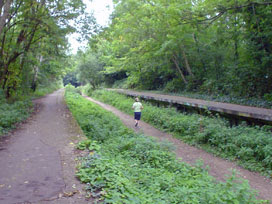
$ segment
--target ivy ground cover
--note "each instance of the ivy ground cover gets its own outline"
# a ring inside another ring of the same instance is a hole
[[[133,204],[149,204],[153,203],[160,204],[179,203],[189,204],[212,203],[217,204],[230,203],[265,203],[265,201],[256,200],[254,193],[250,189],[247,182],[238,181],[234,176],[230,177],[226,182],[218,182],[212,177],[208,175],[207,171],[199,166],[193,167],[177,160],[171,151],[169,145],[159,143],[150,138],[140,134],[137,134],[123,125],[119,118],[80,96],[79,94],[68,91],[66,94],[66,101],[69,108],[81,127],[88,139],[78,144],[78,149],[87,149],[89,152],[87,157],[83,158],[77,174],[78,178],[87,185],[87,188],[98,202],[104,203]]]
[[[272,139],[271,132],[265,127],[251,127],[244,125],[234,127],[230,127],[227,121],[217,117],[213,118],[209,117],[205,117],[197,114],[185,114],[177,112],[175,108],[167,108],[155,107],[148,103],[144,103],[144,108],[142,116],[142,119],[158,128],[171,133],[176,137],[190,144],[200,146],[208,151],[224,158],[237,161],[241,165],[249,170],[261,172],[268,177],[272,177]],[[104,90],[99,90],[92,92],[92,96],[98,100],[114,106],[124,112],[129,114],[133,114],[131,107],[134,101],[133,99],[124,95],[115,92]]]

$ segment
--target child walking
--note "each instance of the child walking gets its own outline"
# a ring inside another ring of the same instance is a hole
[[[134,114],[135,126],[136,128],[139,124],[139,121],[141,117],[141,110],[143,109],[143,105],[139,102],[139,98],[137,97],[136,96],[135,101],[132,106],[132,109],[134,109]]]

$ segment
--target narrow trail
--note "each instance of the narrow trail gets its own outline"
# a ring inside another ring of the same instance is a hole
[[[133,117],[124,113],[109,105],[95,100],[89,97],[84,96],[89,100],[99,105],[103,108],[113,113],[121,119],[124,124],[128,127],[133,129],[138,132],[142,132],[146,135],[151,136],[156,138],[160,141],[165,141],[173,143],[175,147],[175,151],[177,158],[182,158],[182,161],[194,165],[197,160],[201,159],[205,166],[209,165],[209,174],[216,178],[217,180],[222,181],[226,178],[226,175],[231,175],[231,170],[235,169],[239,172],[239,176],[249,181],[250,186],[254,189],[259,193],[259,198],[262,199],[269,200],[272,204],[272,181],[265,177],[260,175],[259,173],[251,172],[240,167],[234,163],[214,156],[200,149],[190,146],[175,138],[174,138],[169,134],[163,132],[142,121],[140,123],[140,128],[134,128],[134,122]]]
[[[75,170],[77,164],[75,160],[80,153],[75,151],[75,143],[84,137],[80,129],[72,117],[63,99],[64,90],[60,90],[51,94],[36,101],[39,106],[38,111],[24,124],[10,135],[1,140],[0,147],[0,204],[17,204],[22,203],[27,204],[31,203],[36,204],[70,204],[68,203],[84,204],[89,202],[85,200],[85,192],[82,190],[83,186],[75,177]]]

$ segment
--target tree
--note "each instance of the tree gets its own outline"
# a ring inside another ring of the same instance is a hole
[[[97,56],[105,65],[105,73],[111,74],[123,71],[127,73],[129,86],[133,88],[156,89],[172,85],[182,89],[220,94],[251,96],[261,96],[272,91],[271,77],[272,73],[271,66],[271,18],[272,2],[268,1],[234,0],[230,1],[218,0],[186,0],[182,1],[172,0],[155,0],[151,1],[141,0],[117,0],[112,19],[112,24],[91,41],[96,53],[104,53]]]
[[[0,1],[0,36],[5,25],[7,20],[9,17],[10,9],[12,1],[13,0],[4,0]]]
[[[78,18],[84,14],[84,5],[81,0],[52,0],[48,1],[42,0],[14,0],[9,9],[1,10],[5,12],[1,15],[0,24],[5,16],[5,23],[0,36],[0,85],[5,92],[7,98],[24,87],[27,88],[29,83],[34,91],[37,86],[38,81],[41,82],[41,77],[47,77],[51,76],[57,80],[59,76],[64,74],[62,70],[63,66],[58,62],[65,61],[66,52],[68,45],[66,35],[73,32],[77,29],[69,24],[71,20],[77,20],[76,25],[87,28],[85,23],[89,23]],[[26,77],[29,81],[26,83],[22,77]],[[3,15],[6,11],[10,11],[8,15]],[[41,75],[46,70],[48,74]],[[6,5],[9,1],[5,1]],[[40,79],[38,79],[40,74]]]
[[[78,70],[78,80],[83,84],[87,84],[89,83],[95,90],[103,81],[103,72],[102,74],[103,69],[103,65],[99,60],[97,56],[93,53],[89,52],[89,53],[81,55],[81,59],[79,63],[77,68]]]

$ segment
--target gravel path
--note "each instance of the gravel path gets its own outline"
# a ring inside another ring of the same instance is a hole
[[[38,108],[35,114],[28,121],[15,131],[12,135],[5,137],[0,141],[0,204],[11,204],[28,203],[45,204],[49,203],[64,204],[74,203],[81,204],[89,203],[85,198],[85,191],[82,190],[83,186],[75,177],[75,168],[77,164],[75,160],[80,153],[75,151],[75,143],[84,137],[79,128],[73,119],[64,102],[63,97],[64,90],[60,90],[36,101]]]
[[[214,176],[217,180],[221,181],[225,179],[227,175],[231,175],[231,170],[235,169],[239,172],[239,176],[249,181],[250,186],[258,192],[259,192],[259,198],[262,199],[268,200],[272,202],[272,184],[271,180],[257,173],[246,170],[238,166],[234,163],[225,160],[214,156],[202,150],[188,145],[173,137],[169,134],[162,132],[148,124],[141,121],[140,124],[140,128],[134,128],[134,122],[133,117],[124,113],[109,105],[102,103],[91,98],[84,96],[89,100],[99,105],[105,109],[112,112],[120,118],[124,124],[130,128],[136,129],[134,131],[142,132],[147,135],[157,138],[161,141],[165,141],[173,143],[175,147],[175,151],[177,158],[182,158],[182,161],[186,162],[193,165],[195,164],[197,160],[201,159],[206,167],[207,164],[210,170],[209,171],[210,175]]]

